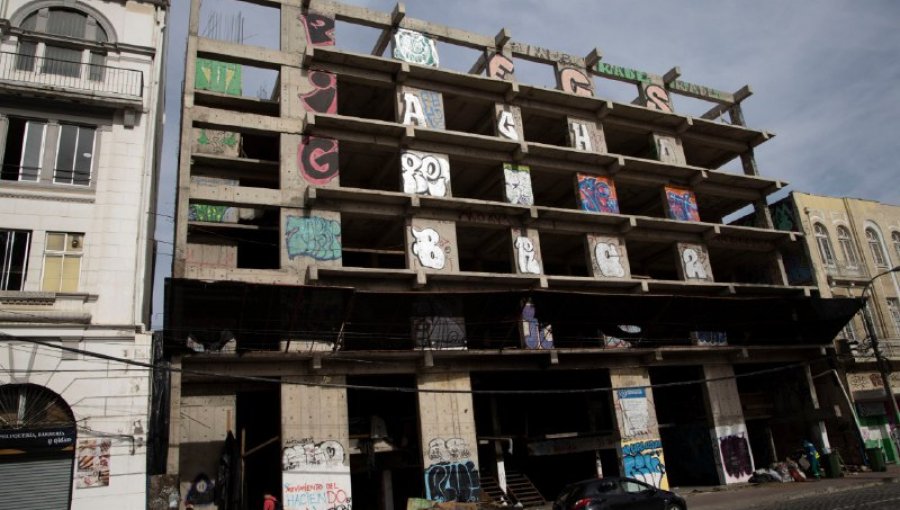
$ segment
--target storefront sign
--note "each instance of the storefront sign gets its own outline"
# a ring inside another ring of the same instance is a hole
[[[76,434],[75,427],[61,427],[59,428],[31,429],[0,429],[0,454],[17,454],[44,451],[56,451],[70,448],[74,445]]]

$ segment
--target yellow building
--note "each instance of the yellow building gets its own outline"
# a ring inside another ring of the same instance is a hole
[[[861,297],[870,280],[866,312],[870,315],[883,355],[893,362],[900,360],[900,273],[889,273],[890,269],[900,266],[900,206],[884,204],[870,200],[821,196],[794,192],[789,198],[772,205],[773,218],[779,229],[804,231],[812,269],[811,276],[823,297]],[[896,446],[891,443],[889,432],[900,424],[892,423],[883,388],[862,316],[858,314],[844,329],[837,341],[838,351],[845,354],[848,390],[854,402],[867,448],[882,444],[889,458],[896,459]],[[900,389],[900,377],[891,376],[891,384],[896,396]],[[790,273],[792,278],[802,280],[805,272],[795,267]]]

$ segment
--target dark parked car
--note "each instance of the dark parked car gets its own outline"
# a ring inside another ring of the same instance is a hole
[[[553,510],[688,510],[684,499],[672,492],[656,488],[640,481],[629,478],[608,477],[597,479],[590,479],[572,484],[563,489],[553,506]]]

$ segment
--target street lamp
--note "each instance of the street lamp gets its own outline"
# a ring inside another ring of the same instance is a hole
[[[867,292],[877,278],[891,273],[900,272],[900,265],[882,272],[871,278],[863,288],[862,295],[864,307],[863,314],[864,324],[869,337],[873,352],[886,394],[891,407],[895,427],[900,425],[900,412],[890,382],[890,371],[889,362],[885,360],[881,352],[868,304],[869,298]]]

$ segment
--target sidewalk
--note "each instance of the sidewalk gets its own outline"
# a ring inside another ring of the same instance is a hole
[[[803,498],[811,496],[848,490],[885,483],[900,483],[900,466],[889,464],[887,472],[869,472],[848,474],[841,478],[832,479],[826,478],[816,481],[784,483],[740,484],[729,486],[675,488],[675,490],[686,500],[689,510],[706,510],[726,508],[735,510],[763,504]]]

